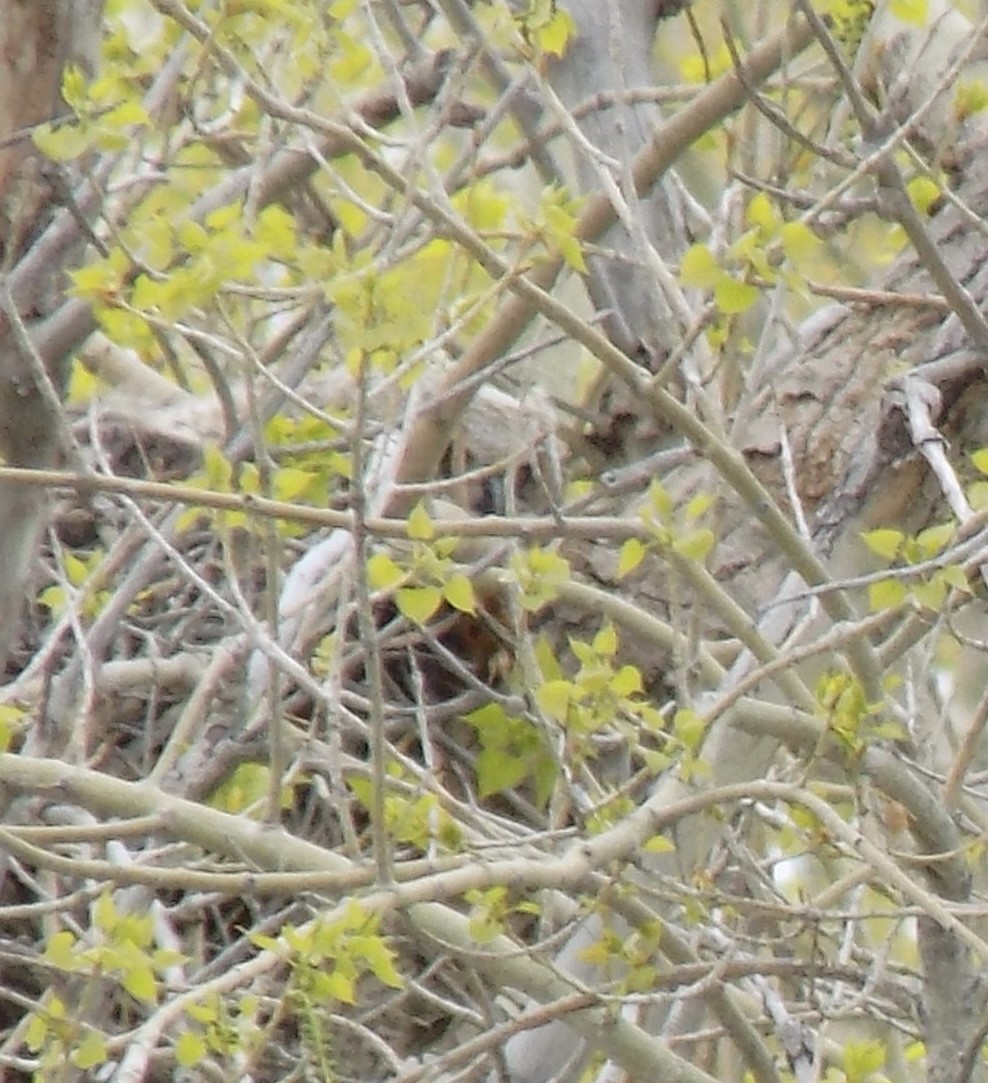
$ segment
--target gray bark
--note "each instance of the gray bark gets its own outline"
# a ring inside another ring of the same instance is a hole
[[[79,257],[78,229],[72,231],[75,242],[64,247],[57,258],[17,279],[18,266],[31,257],[32,246],[50,224],[60,201],[50,172],[31,142],[30,127],[55,119],[67,110],[60,94],[63,70],[70,61],[89,74],[96,72],[102,0],[4,0],[0,5],[0,194],[0,261],[4,304],[0,313],[0,455],[9,466],[44,468],[58,463],[64,428],[57,401],[68,369],[69,350],[42,359],[30,344],[30,332],[54,311],[64,285],[64,272]],[[0,662],[8,657],[24,600],[44,501],[40,491],[0,483],[0,553],[4,565],[0,583]]]

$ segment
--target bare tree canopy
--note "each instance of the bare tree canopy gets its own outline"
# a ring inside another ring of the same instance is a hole
[[[986,1081],[985,775],[988,392],[988,91],[984,16],[962,0],[673,0],[0,0],[0,728],[1,1078],[17,1080],[685,1081]]]

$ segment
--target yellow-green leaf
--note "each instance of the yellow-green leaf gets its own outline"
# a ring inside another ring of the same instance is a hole
[[[712,549],[716,539],[714,534],[709,528],[702,528],[690,532],[684,535],[675,542],[675,551],[686,559],[700,562],[704,561]]]
[[[888,528],[884,528],[862,533],[861,537],[868,548],[877,555],[888,561],[894,560],[900,553],[904,540],[904,534],[900,531]]]
[[[955,565],[942,568],[940,574],[945,582],[952,588],[969,594],[973,593],[966,574],[963,569]]]
[[[714,287],[714,296],[717,306],[723,313],[734,315],[743,313],[753,306],[759,297],[759,290],[754,286],[728,276],[723,276]]]
[[[432,520],[423,503],[419,502],[411,511],[408,518],[406,527],[409,539],[424,541],[431,540],[435,534],[435,528]]]
[[[889,11],[895,17],[909,24],[921,27],[926,26],[929,18],[929,0],[890,0]]]
[[[587,269],[580,243],[575,236],[569,235],[556,238],[560,254],[567,265],[579,273],[586,273]]]
[[[781,228],[781,243],[786,256],[792,263],[797,265],[811,257],[820,249],[822,242],[808,226],[801,222],[788,222]]]
[[[616,652],[618,643],[616,631],[612,623],[607,622],[595,635],[592,642],[593,651],[597,654],[604,657],[612,657]]]
[[[928,582],[916,585],[913,589],[913,596],[922,606],[939,613],[944,608],[949,590],[949,586],[942,576],[937,575]]]
[[[317,480],[317,476],[314,472],[294,467],[287,466],[276,469],[273,479],[273,494],[276,499],[282,501],[291,501],[301,496],[312,483]],[[251,491],[251,485],[241,485],[245,491]]]
[[[73,1064],[82,1070],[93,1069],[107,1060],[107,1050],[105,1040],[97,1031],[89,1029],[73,1052],[71,1058]]]
[[[907,598],[908,592],[903,583],[895,579],[886,579],[876,583],[871,584],[869,588],[869,607],[871,611],[876,612],[899,606]]]
[[[43,125],[32,133],[32,138],[35,145],[45,156],[55,161],[67,161],[78,157],[88,149],[93,141],[93,131],[87,126],[64,123],[55,128],[50,124]]]
[[[573,699],[574,689],[572,682],[564,680],[552,680],[544,683],[535,693],[536,701],[541,709],[549,716],[559,721],[564,721],[568,714],[570,705]]]
[[[768,195],[763,192],[759,192],[753,197],[748,206],[746,216],[749,225],[758,227],[766,239],[774,236],[779,227],[780,217]]]
[[[627,697],[639,693],[643,690],[641,674],[635,666],[629,664],[621,667],[609,683],[611,689],[616,696]]]
[[[405,587],[398,590],[395,597],[397,606],[402,615],[414,623],[424,624],[435,614],[442,602],[443,596],[440,588],[432,586],[423,587]]]
[[[645,547],[638,538],[629,538],[622,545],[619,555],[617,570],[617,577],[621,578],[631,573],[643,560],[645,553]]]
[[[456,573],[443,586],[442,591],[443,597],[449,605],[461,612],[472,614],[476,611],[474,593],[471,582],[464,574]]]
[[[534,36],[539,49],[554,56],[562,56],[572,35],[575,28],[572,18],[569,14],[561,9],[557,9],[549,20],[543,25],[535,30]]]
[[[956,525],[951,522],[945,522],[922,530],[916,537],[916,542],[925,559],[931,558],[948,546],[953,540],[956,534]]]
[[[908,182],[907,189],[911,200],[918,211],[922,214],[927,214],[932,206],[941,196],[940,188],[932,179],[924,175],[919,175]]]
[[[57,969],[70,972],[80,969],[83,964],[76,949],[76,939],[73,933],[66,930],[62,930],[53,934],[49,939],[45,948],[44,957],[45,962]]]
[[[157,996],[157,987],[153,972],[149,964],[136,961],[125,973],[122,980],[122,985],[135,999],[148,1003],[154,1003]]]
[[[372,554],[367,563],[367,570],[368,582],[372,590],[379,591],[392,589],[404,580],[406,576],[405,571],[395,563],[389,555],[383,552]]]
[[[207,1053],[207,1046],[202,1036],[196,1032],[186,1030],[176,1040],[174,1049],[177,1063],[182,1067],[187,1068],[194,1066],[204,1059]]]
[[[693,245],[684,253],[680,263],[680,281],[684,286],[705,289],[714,287],[724,276],[724,272],[710,250],[706,245],[697,243]]]

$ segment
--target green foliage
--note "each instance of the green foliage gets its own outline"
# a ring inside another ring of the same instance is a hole
[[[285,925],[276,939],[260,934],[250,934],[255,945],[265,950],[278,951],[288,962],[292,975],[291,995],[297,1006],[327,1011],[337,1003],[352,1004],[356,1002],[358,981],[365,975],[371,975],[383,984],[392,988],[401,988],[404,982],[395,965],[395,955],[380,931],[380,916],[367,912],[355,898],[329,916],[319,918],[303,926]]]
[[[737,316],[749,310],[759,298],[761,288],[783,279],[796,294],[803,290],[805,270],[812,265],[820,250],[821,242],[809,227],[798,221],[785,222],[766,194],[758,192],[749,203],[746,217],[749,228],[729,246],[719,259],[706,244],[696,243],[684,253],[680,263],[680,281],[684,286],[713,291],[714,302],[722,316]]]
[[[582,960],[594,965],[615,976],[615,989],[620,994],[628,993],[643,994],[655,989],[659,972],[657,962],[663,929],[660,920],[637,926],[630,934],[606,925],[597,940],[581,952]]]
[[[927,25],[930,15],[929,0],[889,0],[889,10],[892,15],[910,25],[920,27]]]
[[[510,566],[519,590],[519,600],[522,608],[530,612],[537,612],[558,596],[559,587],[569,580],[571,573],[568,561],[551,549],[535,546],[525,551],[516,553],[512,557]]]
[[[479,944],[488,943],[507,931],[508,920],[513,914],[530,915],[539,915],[540,909],[536,903],[529,901],[513,901],[508,888],[502,884],[488,889],[473,889],[465,893],[465,900],[470,904],[469,919],[470,934]]]
[[[481,750],[476,759],[476,773],[479,797],[484,797],[510,790],[528,781],[533,785],[535,802],[541,807],[548,801],[558,775],[558,767],[538,727],[527,719],[507,714],[500,702],[491,702],[464,715],[464,720],[475,729]]]
[[[573,638],[569,639],[569,646],[580,666],[572,680],[563,678],[547,679],[535,692],[535,702],[548,717],[564,726],[578,758],[588,753],[591,746],[583,740],[606,726],[615,724],[623,713],[634,713],[638,706],[638,697],[643,691],[640,672],[632,665],[616,665],[617,635],[613,625],[606,623],[589,643]]]
[[[953,110],[958,122],[962,122],[983,112],[988,106],[988,85],[981,79],[960,80],[954,92]]]
[[[104,586],[104,579],[101,570],[105,555],[100,549],[89,552],[64,551],[62,571],[69,586],[78,592],[78,612],[85,618],[96,618],[113,595]],[[72,597],[63,585],[55,584],[40,591],[36,600],[55,616],[61,616],[68,608]]]
[[[264,1031],[257,1025],[262,1003],[255,994],[245,993],[235,997],[222,997],[215,993],[211,993],[194,1002],[186,1004],[185,1009],[188,1025],[176,1038],[174,1048],[176,1062],[180,1067],[190,1068],[209,1058],[214,1058],[222,1064],[235,1055],[250,1055],[262,1039]]]
[[[419,793],[417,785],[409,781],[400,765],[393,762],[388,765],[388,775],[391,785],[385,799],[385,826],[389,836],[397,842],[408,844],[424,852],[436,845],[444,851],[456,851],[462,846],[462,834],[459,825],[444,808],[435,792]],[[356,775],[347,775],[347,785],[362,806],[369,812],[373,806],[373,784],[370,779]]]
[[[375,553],[368,559],[367,568],[368,581],[372,590],[394,595],[396,605],[400,613],[414,624],[423,625],[433,617],[444,603],[459,612],[473,615],[476,611],[476,599],[471,581],[459,569],[452,557],[460,541],[454,537],[435,538],[435,528],[426,508],[421,502],[410,512],[407,522],[408,537],[412,542],[410,557],[401,563],[383,550]]]
[[[248,934],[258,948],[280,953],[288,964],[291,975],[285,1001],[298,1023],[308,1062],[314,1066],[316,1077],[325,1080],[335,1079],[329,1015],[340,1005],[352,1005],[357,1002],[359,982],[369,976],[388,987],[398,989],[405,984],[395,965],[396,957],[380,930],[380,916],[368,913],[355,898],[338,909],[303,926],[285,925],[276,939],[260,933]]]
[[[521,215],[521,227],[528,235],[533,243],[543,247],[549,255],[558,253],[569,267],[580,273],[585,273],[587,269],[575,228],[579,211],[582,201],[573,199],[563,188],[548,187],[543,190],[539,208],[534,218],[530,220]]]
[[[875,7],[873,0],[828,0],[821,6],[821,13],[827,16],[833,35],[847,50],[851,57],[855,54],[868,28],[874,13]]]
[[[28,711],[18,703],[0,703],[0,752],[5,752],[9,750],[12,743],[29,721]]]
[[[259,821],[266,814],[270,788],[270,766],[261,763],[245,762],[237,765],[206,800],[209,806],[231,814],[246,814]],[[292,808],[295,788],[305,780],[301,776],[294,776],[291,785],[283,786],[280,799],[281,809]]]
[[[833,1067],[829,1068],[823,1079],[828,1083],[887,1083],[887,1078],[879,1074],[885,1065],[886,1054],[884,1045],[880,1040],[848,1040],[843,1046],[841,1052],[841,1071]]]
[[[869,703],[860,682],[842,671],[831,671],[821,676],[816,687],[816,696],[828,729],[848,755],[855,758],[862,753],[870,740],[880,739],[895,740],[905,737],[903,729],[899,724],[884,717],[882,703]]]
[[[157,1003],[159,992],[158,974],[184,960],[178,952],[154,948],[151,916],[119,912],[110,893],[104,891],[92,906],[92,922],[89,943],[78,939],[74,933],[65,929],[55,932],[48,940],[44,954],[45,964],[68,977],[79,994],[79,1005],[87,1001],[87,989],[115,987],[140,1004],[153,1005]],[[68,1013],[61,997],[52,992],[47,995],[28,1021],[26,1036],[28,1047],[39,1054],[43,1065],[54,1067],[67,1061],[82,1069],[93,1069],[107,1059],[105,1036],[84,1022],[81,1012]]]
[[[653,479],[649,488],[649,499],[641,513],[642,522],[652,537],[645,543],[636,537],[624,541],[619,554],[617,571],[620,578],[635,570],[649,551],[673,553],[685,560],[703,563],[712,551],[716,541],[713,531],[701,522],[713,505],[715,499],[707,493],[694,496],[681,507],[676,506],[669,494],[658,479]]]
[[[516,26],[523,39],[536,56],[543,53],[555,56],[562,56],[575,29],[571,16],[554,0],[528,0],[525,8],[513,14]]]
[[[937,612],[943,611],[952,590],[968,594],[972,592],[966,574],[960,566],[946,564],[920,574],[916,573],[891,577],[872,583],[869,588],[869,602],[871,610],[876,612],[896,607],[911,599],[921,607]],[[898,564],[904,569],[932,561],[955,541],[957,530],[955,523],[947,522],[925,528],[913,536],[894,528],[881,528],[862,533],[862,539],[869,550],[889,565]]]
[[[75,123],[53,122],[37,127],[32,134],[35,145],[45,155],[57,161],[68,161],[79,157],[90,150],[119,151],[126,146],[135,129],[151,123],[141,103],[133,98],[126,87],[119,84],[112,74],[87,83],[85,75],[78,66],[70,63],[63,69],[62,96],[74,113]]]

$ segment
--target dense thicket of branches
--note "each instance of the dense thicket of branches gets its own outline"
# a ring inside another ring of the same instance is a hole
[[[964,5],[930,0],[648,3],[637,0],[109,0],[104,4],[0,0],[0,607],[2,790],[0,1063],[6,1079],[438,1079],[901,1080],[984,1079],[983,778],[985,363],[988,347],[983,32]]]

